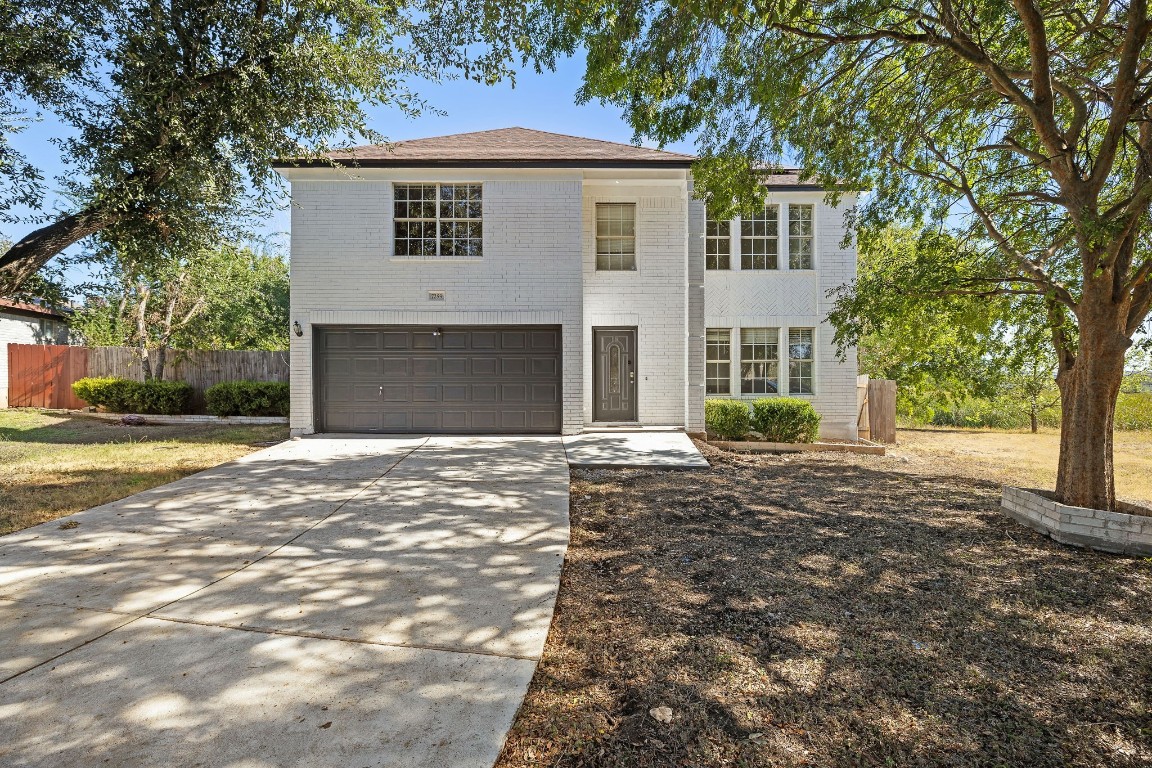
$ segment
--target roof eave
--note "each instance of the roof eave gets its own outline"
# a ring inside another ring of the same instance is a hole
[[[311,168],[377,169],[382,168],[591,168],[618,168],[623,169],[656,168],[689,169],[694,161],[686,157],[672,159],[624,160],[569,159],[559,160],[401,160],[389,159],[339,160],[332,162],[321,160],[275,160],[271,166],[276,169]]]

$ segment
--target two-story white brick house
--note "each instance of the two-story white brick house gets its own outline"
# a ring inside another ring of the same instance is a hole
[[[704,396],[760,397],[786,393],[811,399],[824,416],[823,433],[849,439],[855,436],[855,358],[838,362],[824,318],[829,307],[825,292],[855,275],[855,250],[842,248],[843,212],[824,205],[821,190],[799,184],[796,174],[767,177],[771,200],[764,212],[732,222],[707,222],[703,204],[694,199],[690,156],[621,144],[515,128],[409,141],[333,153],[343,167],[285,162],[277,168],[292,184],[292,428],[294,432],[471,433],[574,433],[600,425],[667,426],[702,432]]]

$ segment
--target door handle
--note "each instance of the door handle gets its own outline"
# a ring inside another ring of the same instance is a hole
[[[381,400],[383,396],[383,387],[382,384],[379,388],[379,393]]]

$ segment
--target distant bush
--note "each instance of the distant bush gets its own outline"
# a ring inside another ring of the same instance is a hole
[[[131,412],[168,415],[188,413],[193,391],[192,387],[185,382],[153,380],[143,382],[116,378],[84,378],[73,383],[73,390],[78,397],[93,406],[101,407],[112,412]]]
[[[796,398],[778,397],[758,399],[752,403],[752,426],[754,430],[761,433],[768,442],[809,443],[814,441],[818,433],[821,417],[808,401]]]
[[[1115,429],[1134,430],[1152,429],[1152,392],[1139,392],[1137,393],[1121,393],[1118,398],[1115,416]]]
[[[707,432],[718,437],[728,439],[740,439],[746,436],[750,428],[750,413],[746,404],[738,400],[722,399],[710,399],[705,401],[705,424]]]
[[[281,382],[239,380],[218,383],[208,388],[205,393],[208,413],[218,416],[287,416],[289,409],[289,384]]]

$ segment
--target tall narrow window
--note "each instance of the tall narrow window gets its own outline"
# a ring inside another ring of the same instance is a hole
[[[814,343],[814,330],[810,328],[790,328],[788,336],[789,374],[789,392],[793,394],[813,394]]]
[[[731,221],[725,220],[715,220],[709,219],[706,224],[705,244],[706,248],[706,270],[730,270],[731,238]]]
[[[779,328],[742,328],[740,332],[741,390],[742,394],[772,394],[779,392]]]
[[[795,270],[807,270],[813,268],[813,212],[814,206],[809,204],[801,205],[790,204],[788,208],[789,216],[789,268]]]
[[[731,329],[707,329],[706,336],[706,394],[731,394]]]
[[[482,254],[482,184],[394,184],[394,255],[402,257],[480,258]]]
[[[763,210],[744,216],[741,220],[741,270],[771,270],[778,269],[779,229],[779,207],[775,205],[767,205]]]
[[[631,203],[597,203],[596,208],[596,265],[598,270],[624,271],[635,270],[635,217],[636,205]]]

